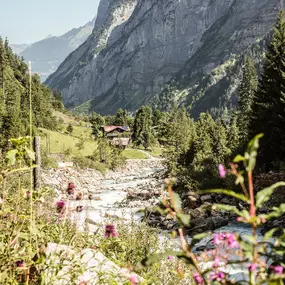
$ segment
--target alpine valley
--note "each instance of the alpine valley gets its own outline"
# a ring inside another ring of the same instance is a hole
[[[236,104],[236,92],[240,81],[245,55],[251,55],[258,69],[264,57],[267,41],[280,8],[280,0],[137,0],[101,0],[93,32],[83,44],[66,58],[56,71],[47,79],[46,84],[61,91],[65,105],[70,109],[83,104],[90,111],[94,110],[102,114],[114,114],[119,107],[134,113],[142,104],[151,104],[167,111],[174,103],[183,104],[190,108],[193,116],[197,117],[201,111],[210,111],[214,117],[228,111]]]

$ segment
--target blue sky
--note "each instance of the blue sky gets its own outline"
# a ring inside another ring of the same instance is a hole
[[[32,43],[42,39],[50,35],[58,36],[72,29],[83,25],[93,18],[96,14],[99,0],[10,0],[1,2],[0,31],[0,35],[3,37],[8,37],[10,44]]]

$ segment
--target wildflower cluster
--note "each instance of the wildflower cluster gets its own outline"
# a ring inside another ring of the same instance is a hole
[[[181,251],[168,252],[161,254],[152,255],[143,264],[150,264],[155,261],[161,256],[174,256],[185,261],[194,269],[193,278],[196,284],[202,285],[219,284],[237,284],[231,276],[230,265],[235,264],[248,271],[246,284],[254,285],[261,284],[284,284],[277,282],[285,280],[284,269],[284,263],[282,263],[282,254],[284,254],[284,241],[276,239],[273,243],[270,240],[274,233],[274,229],[269,232],[260,240],[257,233],[257,228],[266,221],[285,214],[285,203],[272,209],[268,209],[268,213],[258,215],[258,209],[262,207],[269,200],[275,189],[281,186],[285,186],[285,182],[279,182],[260,191],[255,195],[253,183],[253,171],[256,164],[257,150],[259,146],[259,139],[263,136],[258,134],[249,144],[244,156],[238,155],[227,170],[222,164],[218,165],[218,172],[220,177],[224,178],[229,174],[236,176],[236,184],[241,186],[242,194],[226,189],[217,189],[201,191],[203,193],[228,195],[239,200],[245,205],[243,210],[239,210],[236,206],[230,205],[217,204],[213,206],[214,210],[230,211],[238,216],[237,221],[247,224],[251,229],[251,235],[246,235],[240,236],[236,233],[214,233],[212,243],[215,248],[210,251],[205,251],[204,253],[194,254],[192,250],[196,243],[211,233],[204,233],[194,236],[190,244],[188,243],[183,226],[188,226],[189,221],[182,212],[181,201],[178,195],[173,192],[171,183],[168,183],[168,189],[171,203],[164,203],[166,210],[160,208],[160,213],[170,214],[178,221],[181,226],[178,231],[181,241]],[[210,262],[210,267],[205,268],[205,263]],[[241,163],[243,163],[245,170],[240,170]],[[268,267],[273,262],[278,265]],[[274,247],[277,245],[281,245],[275,251]],[[248,174],[245,180],[244,173]],[[285,230],[283,237],[285,240]],[[244,184],[246,180],[248,185]]]

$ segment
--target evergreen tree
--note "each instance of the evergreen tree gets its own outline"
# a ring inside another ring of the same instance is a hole
[[[104,126],[105,122],[104,118],[100,115],[94,112],[93,111],[91,118],[90,117],[90,122],[92,125],[92,135],[97,139],[101,137],[102,137],[103,133],[102,132],[102,126]]]
[[[114,124],[117,126],[126,126],[128,122],[128,118],[127,111],[120,108],[117,112],[115,118]]]
[[[188,115],[184,107],[180,108],[174,106],[170,114],[167,122],[165,126],[164,141],[165,150],[165,154],[168,159],[168,168],[175,176],[178,172],[179,168],[182,168],[185,163],[185,156],[191,145],[195,134],[195,126],[193,121]]]
[[[70,123],[67,127],[67,129],[66,129],[69,134],[72,134],[73,132],[73,127]]]
[[[4,43],[0,36],[0,148],[7,149],[8,143],[8,139],[12,137],[24,136],[29,134],[29,110],[30,106],[29,97],[29,91],[30,87],[29,80],[28,67],[18,56],[14,55],[12,50],[9,46],[7,38]],[[51,103],[53,96],[50,90],[46,86],[42,85],[38,76],[34,75],[32,78],[32,111],[34,127],[43,127],[51,129],[56,128],[56,121],[52,114],[52,107]]]
[[[228,127],[227,134],[227,139],[228,147],[230,150],[230,155],[233,156],[237,153],[238,150],[241,145],[240,135],[240,131],[237,122],[238,118],[236,113],[234,113],[230,126]],[[242,146],[243,148],[243,145]]]
[[[250,120],[252,112],[252,103],[254,95],[257,89],[258,81],[257,71],[256,70],[253,62],[251,58],[247,57],[245,61],[245,64],[243,68],[243,77],[240,85],[238,91],[238,99],[239,111],[238,124],[240,132],[241,145],[242,145],[248,142],[248,135]]]
[[[285,160],[285,134],[284,130],[285,120],[285,26],[284,11],[282,10],[279,14],[268,49],[266,56],[262,77],[259,83],[257,91],[253,98],[251,122],[250,126],[251,136],[252,136],[258,133],[264,133],[265,137],[261,141],[261,145],[259,159],[261,164],[265,166],[267,171],[278,162]]]
[[[142,106],[137,112],[136,115],[133,128],[132,140],[134,145],[138,147],[142,145],[146,150],[149,146],[150,146],[152,134],[151,135],[152,119],[152,111],[150,107],[146,106]]]
[[[152,123],[153,126],[155,127],[159,126],[160,123],[163,117],[163,113],[157,108],[156,108],[153,114]]]

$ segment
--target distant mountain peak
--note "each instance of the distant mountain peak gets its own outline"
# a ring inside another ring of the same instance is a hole
[[[91,34],[93,30],[95,20],[94,18],[83,26],[78,28],[75,28],[67,32],[60,36],[54,36],[50,34],[44,39],[34,43],[24,48],[20,49],[16,47],[19,55],[24,57],[25,61],[31,61],[33,64],[33,68],[34,72],[39,74],[43,82],[51,73],[55,72],[59,65],[63,62],[66,57],[83,43]]]

